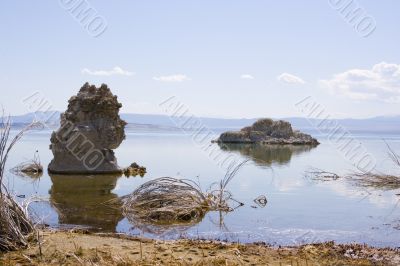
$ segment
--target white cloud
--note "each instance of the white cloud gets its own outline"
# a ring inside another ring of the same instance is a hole
[[[87,68],[82,69],[81,73],[84,74],[92,75],[97,76],[109,76],[116,75],[131,76],[135,74],[134,72],[131,72],[124,70],[121,68],[117,66],[110,70],[91,70]]]
[[[248,74],[244,74],[239,77],[242,79],[247,79],[251,80],[255,79],[252,75]]]
[[[395,103],[396,102],[400,102],[400,65],[396,64],[391,64],[384,62],[375,65],[370,69],[351,69],[339,74],[334,75],[332,79],[320,81],[320,85],[330,90],[333,94],[342,95],[352,99],[361,100],[376,100]]]
[[[173,75],[165,76],[153,77],[154,80],[164,82],[181,82],[190,80],[190,78],[185,75],[181,74],[177,74]]]
[[[283,73],[277,77],[278,81],[290,84],[304,84],[305,82],[304,80],[297,76],[287,73]]]

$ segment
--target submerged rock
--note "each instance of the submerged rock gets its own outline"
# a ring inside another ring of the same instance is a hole
[[[98,89],[93,85],[85,83],[77,95],[70,98],[67,110],[61,114],[60,128],[56,131],[52,133],[50,149],[52,150],[54,157],[48,167],[49,172],[53,173],[68,174],[82,174],[121,173],[122,169],[118,165],[113,150],[117,148],[125,138],[124,130],[126,122],[121,119],[119,115],[119,109],[123,106],[117,101],[117,96],[113,95],[109,88],[103,83]]]
[[[282,120],[274,121],[271,119],[260,119],[251,126],[242,128],[240,131],[231,131],[223,133],[220,136],[215,142],[224,143],[249,143],[272,144],[281,144],[304,145],[317,145],[320,143],[309,135],[293,129],[290,123]]]

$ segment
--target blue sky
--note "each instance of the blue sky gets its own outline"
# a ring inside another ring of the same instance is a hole
[[[83,0],[10,1],[0,3],[0,61],[1,103],[9,114],[22,114],[29,111],[23,99],[37,91],[43,94],[57,110],[64,111],[70,96],[75,95],[85,81],[96,84],[107,83],[123,104],[123,112],[144,113],[162,113],[159,103],[171,96],[177,96],[195,115],[217,117],[273,117],[302,116],[293,104],[308,96],[312,96],[326,107],[327,112],[336,117],[364,117],[399,114],[400,90],[399,15],[400,1],[354,1],[352,5],[357,5],[365,14],[376,22],[376,29],[367,37],[363,37],[332,3],[352,0],[286,1],[233,0],[209,1],[151,1],[87,1],[106,22],[107,27],[101,36],[93,37],[65,6],[65,2]]]

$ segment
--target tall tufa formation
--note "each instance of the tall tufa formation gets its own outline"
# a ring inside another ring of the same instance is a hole
[[[124,130],[126,122],[121,119],[119,115],[119,110],[122,106],[110,90],[107,85],[103,84],[98,88],[93,85],[85,83],[77,95],[70,98],[67,110],[61,116],[59,129],[52,133],[50,149],[55,157],[48,166],[49,173],[68,174],[89,174],[118,173],[123,172],[118,165],[113,150],[117,148],[125,138]]]

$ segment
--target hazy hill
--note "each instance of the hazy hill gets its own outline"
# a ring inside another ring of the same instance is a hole
[[[382,116],[365,119],[340,119],[334,120],[339,124],[348,130],[354,132],[371,132],[400,133],[400,116],[394,116],[388,117]],[[131,128],[155,130],[157,129],[168,130],[179,130],[179,129],[172,119],[166,115],[138,114],[133,114],[125,113],[120,116],[129,123],[128,127]],[[199,117],[204,125],[212,129],[219,131],[233,129],[231,130],[238,129],[251,124],[258,119],[257,118],[247,119],[233,119],[215,118]],[[17,116],[13,116],[12,120],[15,125],[20,125],[29,123],[35,119],[48,122],[52,126],[56,127],[59,122],[60,112],[38,112]],[[314,132],[318,130],[313,126],[318,124],[322,121],[313,119],[309,120],[305,118],[295,117],[290,117],[288,118],[282,118],[282,119],[290,122],[294,128],[308,132]],[[333,120],[326,123],[334,124]]]

